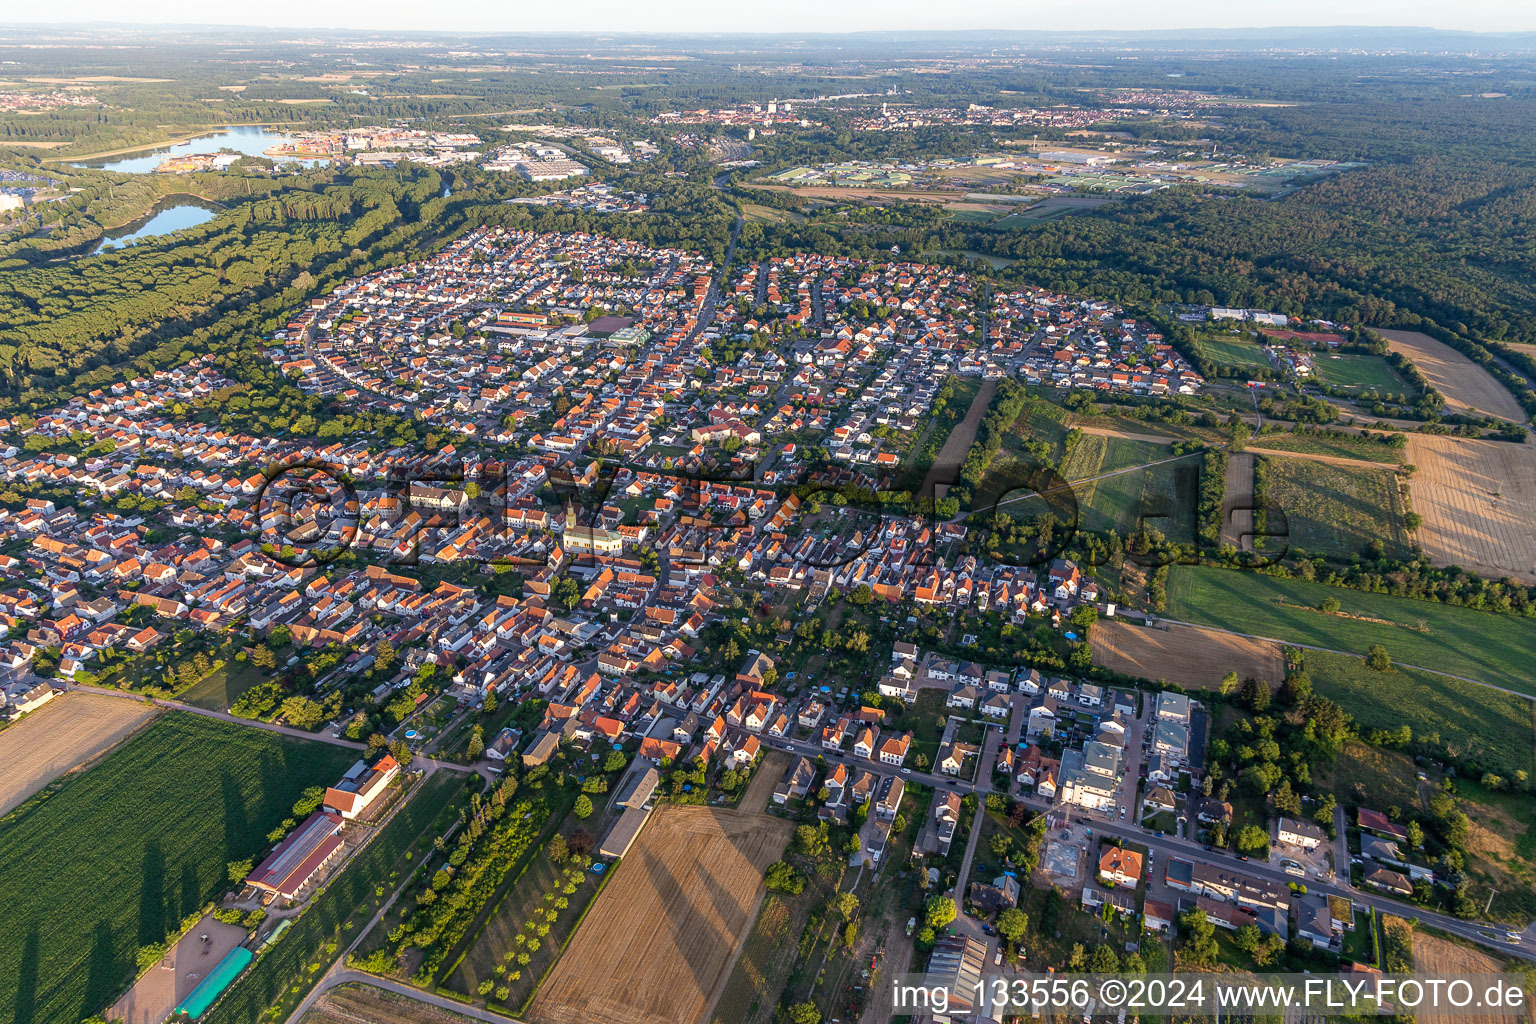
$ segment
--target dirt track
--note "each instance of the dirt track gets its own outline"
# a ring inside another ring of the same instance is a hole
[[[1090,635],[1093,664],[1148,679],[1161,679],[1181,685],[1214,689],[1228,671],[1235,671],[1240,678],[1254,677],[1276,686],[1283,680],[1283,656],[1278,645],[1191,626],[1173,625],[1166,630],[1136,626],[1120,620],[1102,619],[1093,625]]]
[[[1408,358],[1444,397],[1448,411],[1463,413],[1481,413],[1523,423],[1529,418],[1511,394],[1486,370],[1450,347],[1421,332],[1394,330],[1377,330],[1388,341],[1390,349]]]
[[[1251,535],[1244,539],[1244,533],[1251,534],[1253,527],[1253,513],[1254,455],[1247,452],[1237,452],[1229,454],[1226,467],[1221,542],[1245,550],[1253,550],[1254,539]]]
[[[1455,565],[1498,578],[1508,575],[1527,582],[1536,582],[1536,447],[1528,444],[1473,440],[1431,435],[1411,435],[1407,450],[1408,460],[1418,468],[1409,485],[1413,508],[1424,519],[1416,538],[1428,556],[1438,565]]]
[[[719,997],[765,892],[761,875],[784,852],[792,826],[789,821],[740,811],[690,806],[664,806],[658,809],[616,871],[617,875],[603,891],[530,1007],[529,1018],[542,1024],[696,1024],[705,1019]]]
[[[0,814],[7,813],[53,780],[106,752],[157,714],[153,706],[99,695],[73,692],[61,694],[0,733],[0,764],[6,767],[0,778]]]
[[[996,380],[988,380],[983,383],[974,398],[963,420],[954,427],[931,465],[922,485],[919,496],[937,496],[935,488],[940,484],[948,484],[958,479],[958,472],[976,436],[980,422],[988,408],[997,388]]]

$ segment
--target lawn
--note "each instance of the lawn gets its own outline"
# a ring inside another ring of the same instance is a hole
[[[180,700],[198,707],[216,711],[226,711],[240,695],[268,678],[267,674],[247,660],[241,661],[228,660],[224,665],[179,695]]]
[[[1363,391],[1374,390],[1384,393],[1414,393],[1415,389],[1402,379],[1386,362],[1382,356],[1355,354],[1320,355],[1314,361],[1314,370],[1317,376],[1332,386],[1346,388],[1357,388]]]
[[[1305,651],[1305,664],[1316,691],[1342,705],[1363,728],[1389,731],[1405,724],[1411,728],[1414,739],[1442,749],[1460,761],[1469,761],[1509,778],[1517,769],[1532,773],[1536,742],[1529,700],[1429,672],[1396,667],[1384,673],[1368,668],[1363,661],[1349,656]]]
[[[266,833],[287,816],[305,787],[333,782],[357,756],[356,751],[287,737],[189,714],[170,712],[47,801],[0,830],[0,890],[6,894],[0,916],[0,1004],[17,1024],[72,1024],[102,1009],[134,980],[139,947],[162,942],[183,919],[228,889],[227,862],[257,856],[267,844]]]
[[[1388,464],[1402,464],[1404,448],[1391,445],[1387,440],[1340,432],[1336,434],[1312,434],[1274,433],[1255,436],[1248,444],[1249,449],[1265,449],[1346,458]]]
[[[1168,583],[1168,617],[1259,636],[1365,654],[1371,644],[1383,644],[1394,659],[1536,695],[1536,683],[1529,674],[1529,652],[1536,647],[1536,620],[1388,595],[1363,592],[1299,580],[1277,578],[1258,573],[1207,567],[1173,566]],[[1317,610],[1327,597],[1339,601],[1340,612],[1331,614]]]
[[[1245,376],[1247,371],[1256,369],[1263,370],[1272,369],[1272,365],[1260,344],[1236,338],[1222,338],[1206,337],[1197,340],[1197,347],[1207,358],[1220,365],[1235,370],[1237,376]]]
[[[1372,541],[1379,541],[1387,558],[1405,559],[1409,552],[1403,502],[1395,475],[1392,470],[1342,466],[1297,458],[1266,458],[1268,473],[1265,505],[1284,513],[1283,522],[1271,514],[1270,531],[1277,533],[1286,528],[1289,536],[1269,538],[1268,546],[1288,545],[1290,549],[1342,558],[1365,553]]]

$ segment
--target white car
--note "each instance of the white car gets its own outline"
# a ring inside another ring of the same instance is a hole
[[[911,775],[912,769],[903,766],[900,770],[901,774],[906,775]]]

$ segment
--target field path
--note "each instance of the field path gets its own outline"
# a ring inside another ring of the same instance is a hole
[[[1378,329],[1378,333],[1387,339],[1391,350],[1410,360],[1445,398],[1447,408],[1452,412],[1489,415],[1521,423],[1528,422],[1528,417],[1514,397],[1487,370],[1449,346],[1422,332]]]
[[[6,767],[0,779],[0,816],[9,812],[54,780],[104,754],[158,715],[155,707],[139,699],[129,704],[86,693],[63,693],[0,732],[0,763]]]

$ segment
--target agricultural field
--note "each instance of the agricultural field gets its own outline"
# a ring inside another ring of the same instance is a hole
[[[1248,449],[1290,452],[1303,455],[1314,455],[1396,465],[1402,463],[1406,447],[1396,447],[1384,440],[1377,440],[1358,434],[1340,432],[1336,434],[1276,433],[1256,435],[1247,444]]]
[[[1365,354],[1318,354],[1314,361],[1314,374],[1333,387],[1357,389],[1362,392],[1374,390],[1380,393],[1413,394],[1415,389],[1400,377],[1381,356]]]
[[[593,907],[560,961],[538,992],[527,1015],[538,1024],[586,1024],[597,1019],[612,1024],[701,1024],[719,997],[764,894],[763,873],[784,851],[792,826],[789,821],[730,810],[665,805],[657,810]]]
[[[1378,333],[1387,339],[1390,350],[1407,357],[1444,397],[1449,412],[1491,415],[1522,424],[1527,418],[1523,409],[1509,392],[1486,370],[1452,348],[1421,332],[1379,329]]]
[[[779,893],[769,893],[765,899],[712,1016],[712,1024],[765,1024],[772,1020],[787,975],[796,958],[797,945],[811,909],[808,897],[792,898]]]
[[[1265,459],[1268,475],[1264,504],[1283,513],[1288,536],[1268,538],[1267,545],[1344,558],[1363,553],[1373,541],[1379,541],[1387,558],[1405,559],[1410,551],[1404,519],[1406,512],[1396,476],[1391,470],[1338,465],[1301,458],[1280,457]],[[1282,525],[1271,512],[1268,530],[1277,533]]]
[[[155,716],[157,710],[153,705],[97,694],[70,692],[57,697],[0,732],[0,763],[6,767],[0,778],[0,816],[7,814],[54,780],[105,753]]]
[[[1372,644],[1383,644],[1396,662],[1438,670],[1525,693],[1536,693],[1536,683],[1529,674],[1529,651],[1536,646],[1536,620],[1435,603],[1220,568],[1173,565],[1168,586],[1168,617],[1287,642],[1303,643],[1364,655]],[[1339,601],[1339,612],[1327,613],[1318,609],[1327,597]]]
[[[401,995],[367,985],[347,984],[331,989],[321,996],[299,1024],[358,1024],[361,1020],[373,1024],[464,1024],[472,1018]]]
[[[1248,639],[1217,631],[1177,625],[1164,629],[1136,626],[1119,619],[1100,619],[1089,631],[1094,664],[1118,672],[1150,679],[1162,679],[1181,686],[1214,689],[1228,671],[1236,671],[1241,678],[1255,678],[1276,686],[1283,680],[1284,664],[1280,648],[1273,643]]]
[[[1468,974],[1502,974],[1506,966],[1503,961],[1466,943],[1428,933],[1422,928],[1415,928],[1411,937],[1415,971],[1424,974],[1443,977]],[[1512,1020],[1528,1019],[1529,1012],[1515,1016],[1507,1014],[1433,1013],[1420,1011],[1416,1016],[1419,1024],[1510,1024]]]
[[[333,782],[356,757],[356,751],[277,735],[193,715],[165,713],[135,739],[0,830],[0,891],[7,893],[0,932],[0,1006],[14,1007],[18,1024],[72,1024],[106,1006],[134,979],[139,948],[162,942],[186,917],[228,888],[226,863],[255,856],[267,845],[266,833],[285,818],[305,787]]]
[[[1409,439],[1406,457],[1418,468],[1412,486],[1414,509],[1424,519],[1416,536],[1424,551],[1438,565],[1457,565],[1498,579],[1508,574],[1527,583],[1536,582],[1536,448],[1528,443],[1517,444],[1416,434]]]
[[[1084,433],[1061,465],[1061,474],[1071,483],[1078,506],[1080,528],[1091,531],[1114,530],[1123,534],[1134,532],[1141,516],[1172,541],[1192,540],[1194,524],[1193,475],[1197,460],[1165,463],[1142,470],[1138,468],[1170,458],[1167,447],[1154,442]]]
[[[489,980],[510,989],[505,1005],[516,1008],[526,1002],[540,979],[556,959],[598,889],[602,877],[572,865],[555,865],[541,848],[504,897],[448,981],[448,986],[462,993],[475,994],[482,982]],[[558,912],[538,948],[529,955],[529,963],[521,964],[516,955],[526,952],[526,935],[521,943],[517,938],[528,922],[554,908]],[[552,908],[545,900],[546,893],[558,892],[571,883],[575,883],[574,891],[562,895],[568,906]],[[502,975],[495,974],[497,967],[510,954],[513,958]],[[508,973],[517,972],[520,976],[514,980]]]
[[[1352,656],[1307,650],[1304,661],[1315,691],[1342,705],[1363,728],[1389,731],[1408,724],[1415,740],[1443,748],[1451,757],[1470,760],[1508,778],[1516,771],[1536,772],[1536,733],[1530,700],[1486,687],[1429,672],[1395,666],[1387,672],[1377,672]]]
[[[1255,342],[1236,337],[1203,337],[1196,342],[1197,348],[1209,359],[1222,366],[1233,368],[1240,376],[1244,371],[1259,370],[1272,370],[1273,366],[1261,345]]]

